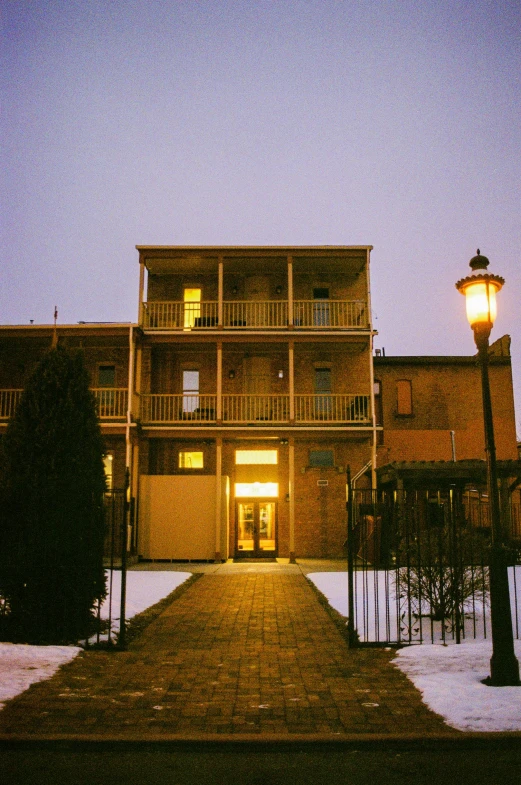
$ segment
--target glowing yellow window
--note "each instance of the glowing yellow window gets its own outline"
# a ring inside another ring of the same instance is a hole
[[[235,459],[236,465],[273,465],[278,463],[278,454],[277,450],[235,450]]]
[[[104,473],[105,473],[106,487],[107,490],[113,490],[113,454],[108,453],[103,457]]]
[[[194,326],[196,319],[200,317],[201,309],[201,289],[197,288],[186,288],[184,291],[184,328],[189,329]]]
[[[278,483],[272,482],[259,482],[245,483],[237,482],[235,485],[235,498],[278,498],[278,492],[279,488]]]
[[[179,468],[184,469],[200,469],[204,468],[203,454],[202,450],[201,452],[193,451],[195,452],[179,452]]]

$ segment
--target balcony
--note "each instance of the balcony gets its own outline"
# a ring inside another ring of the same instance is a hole
[[[0,421],[7,421],[13,417],[17,406],[21,397],[23,390],[19,389],[4,389],[0,391]]]
[[[112,420],[119,420],[126,419],[128,406],[128,390],[125,388],[91,388],[96,400],[97,411],[99,419],[103,421]]]
[[[283,300],[249,301],[222,301],[222,328],[227,330],[240,329],[252,330],[274,328],[287,328],[290,324],[291,304],[293,308],[292,326],[296,329],[368,329],[369,324],[366,303],[359,300],[346,301],[336,300],[297,300],[292,303]],[[215,301],[188,302],[162,301],[143,302],[142,309],[142,327],[146,330],[188,331],[202,329],[216,329],[219,325],[219,303]]]
[[[148,424],[177,423],[190,424],[216,423],[216,395],[146,394],[141,396],[141,421]]]
[[[98,416],[101,421],[118,421],[125,420],[127,415],[128,401],[128,392],[126,388],[91,388],[96,400]],[[0,421],[7,421],[13,417],[17,406],[21,397],[23,390],[19,389],[5,389],[0,391]]]
[[[294,395],[294,419],[291,419],[290,395],[232,395],[224,394],[221,400],[221,421],[223,426],[235,424],[308,424],[319,423],[323,425],[332,424],[342,424],[346,426],[371,426],[369,396],[348,394],[342,395]],[[141,420],[145,425],[170,424],[192,426],[217,424],[217,395],[145,394],[141,396]]]

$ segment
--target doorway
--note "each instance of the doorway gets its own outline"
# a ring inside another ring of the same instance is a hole
[[[275,558],[277,550],[276,545],[276,501],[250,500],[237,502],[237,535],[236,558]]]

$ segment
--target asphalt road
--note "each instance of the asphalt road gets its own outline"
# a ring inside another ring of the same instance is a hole
[[[437,747],[414,748],[399,744],[373,748],[369,745],[333,748],[327,746],[240,748],[229,748],[225,746],[168,748],[146,745],[124,749],[111,748],[87,749],[63,746],[27,747],[0,746],[0,781],[2,785],[131,785],[296,785],[404,785],[417,785],[516,785],[521,782],[521,739],[513,743],[484,745],[464,748],[442,744]]]

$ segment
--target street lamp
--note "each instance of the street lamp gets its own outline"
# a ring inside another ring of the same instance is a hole
[[[487,458],[487,478],[491,523],[491,543],[489,572],[491,619],[493,652],[490,664],[491,672],[485,683],[495,686],[519,685],[519,665],[515,655],[508,578],[508,558],[503,535],[498,492],[496,455],[488,368],[489,358],[489,337],[497,313],[496,296],[504,284],[504,278],[486,272],[490,261],[478,251],[469,263],[473,274],[458,281],[455,286],[466,298],[467,318],[473,330],[481,372],[485,443]]]

